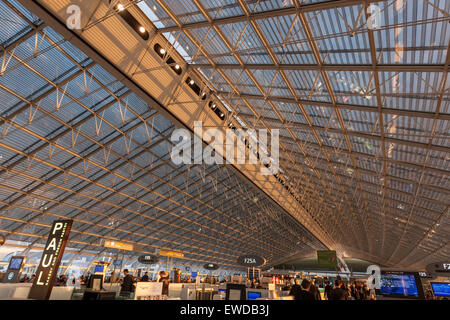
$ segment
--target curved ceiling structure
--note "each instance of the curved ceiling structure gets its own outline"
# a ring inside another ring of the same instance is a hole
[[[168,107],[147,92],[145,97],[128,84],[136,80],[118,78],[78,45],[91,26],[109,28],[108,23],[127,23],[117,18],[116,1],[95,0],[90,20],[73,39],[61,34],[49,20],[43,18],[32,7],[49,8],[58,1],[32,1],[0,0],[0,46],[1,58],[0,89],[1,112],[0,163],[0,232],[8,240],[21,241],[32,247],[42,247],[53,219],[65,217],[75,220],[68,246],[73,253],[107,254],[101,242],[108,239],[133,243],[140,248],[133,255],[167,249],[185,252],[186,263],[216,262],[227,268],[236,268],[236,258],[243,253],[261,254],[272,264],[312,255],[314,251],[330,248],[329,242],[343,255],[367,260],[385,266],[423,267],[431,262],[450,258],[449,174],[450,146],[449,39],[449,2],[444,0],[400,0],[380,1],[348,0],[326,1],[304,0],[160,0],[120,1],[125,6],[146,16],[153,28],[150,37],[164,36],[187,66],[246,128],[280,129],[280,168],[301,199],[302,206],[320,230],[308,230],[306,222],[295,217],[231,165],[175,165],[170,158],[172,132],[182,126],[163,111]],[[99,19],[96,13],[101,5],[110,9]],[[53,12],[54,20],[62,20],[66,13]]]

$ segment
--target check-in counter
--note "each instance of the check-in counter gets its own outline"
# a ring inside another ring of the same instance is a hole
[[[4,300],[15,299],[27,299],[29,291],[32,285],[32,283],[3,283],[5,284],[0,284],[0,299]],[[26,294],[26,297],[23,296]],[[16,295],[16,291],[17,289],[17,293]]]
[[[175,299],[181,299],[181,294],[183,287],[184,284],[182,283],[171,283],[169,284],[168,293],[168,299],[172,300]]]
[[[28,299],[28,296],[32,286],[32,283],[18,283],[16,284],[0,284],[0,299],[7,300],[24,300]],[[68,287],[64,286],[59,287],[55,285],[52,290],[49,300],[71,300],[71,298],[74,288],[73,286]]]

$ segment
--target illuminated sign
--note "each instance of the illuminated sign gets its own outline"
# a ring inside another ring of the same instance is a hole
[[[215,270],[219,269],[219,266],[216,264],[212,263],[208,263],[204,265],[204,269],[209,270]]]
[[[254,255],[248,255],[244,256],[240,256],[237,260],[238,264],[242,266],[249,267],[258,267],[265,264],[265,262],[266,262],[264,258]]]
[[[172,257],[179,258],[184,258],[184,254],[180,252],[171,251],[165,250],[160,250],[159,254],[162,256]]]
[[[43,254],[36,273],[36,277],[34,281],[28,297],[30,299],[48,300],[55,282],[58,270],[64,251],[66,245],[73,221],[74,220],[60,220],[58,221],[54,221],[50,231],[46,245],[44,248]]]
[[[320,251],[317,251],[318,264],[320,267],[337,268],[338,264],[338,261],[336,251],[322,250],[318,250]]]
[[[428,273],[429,274],[435,276],[441,276],[448,277],[448,275],[450,272],[450,263],[449,261],[445,261],[443,262],[437,262],[427,265],[426,270]]]
[[[143,255],[138,257],[138,262],[142,263],[143,264],[157,264],[155,263],[159,262],[159,258],[153,255]]]
[[[129,244],[116,241],[106,240],[104,246],[108,248],[112,248],[122,250],[130,251],[134,251],[134,247],[133,244]]]

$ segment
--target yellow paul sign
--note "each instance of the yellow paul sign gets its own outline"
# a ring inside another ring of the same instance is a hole
[[[184,258],[184,254],[180,252],[171,251],[165,250],[160,250],[160,255],[163,256],[178,258]]]
[[[108,248],[113,248],[121,250],[132,251],[134,251],[134,247],[133,244],[129,244],[116,241],[106,240],[104,246]]]

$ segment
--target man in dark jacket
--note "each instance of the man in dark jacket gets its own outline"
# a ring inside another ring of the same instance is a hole
[[[321,297],[319,289],[315,286],[315,280],[312,280],[311,283],[309,291],[312,293],[316,301],[317,300],[321,300]]]
[[[364,283],[365,282],[361,282],[360,284],[360,288],[359,286],[358,290],[360,298],[360,300],[367,300],[368,296],[367,292],[367,288]]]
[[[350,290],[352,298],[354,299],[352,300],[359,300],[360,298],[359,292],[356,286],[356,283],[353,283],[351,286]]]
[[[161,271],[160,273],[160,277],[159,282],[163,282],[162,295],[168,295],[168,291],[170,279],[169,274],[164,271]]]
[[[124,269],[124,276],[123,281],[121,287],[121,294],[123,293],[128,294],[134,291],[133,280],[133,278],[129,273],[128,269]]]
[[[348,300],[348,296],[347,291],[342,288],[342,281],[340,280],[336,280],[335,283],[335,287],[332,291],[331,296],[332,299],[329,300]]]
[[[301,284],[302,289],[301,294],[302,300],[315,300],[315,299],[314,295],[310,292],[311,282],[306,279],[304,279]]]
[[[289,294],[290,296],[294,296],[294,300],[301,300],[301,292],[302,290],[300,285],[298,279],[295,279],[294,285],[291,288]]]
[[[327,281],[324,291],[325,291],[325,296],[327,300],[332,300],[332,287],[330,283],[330,281]]]
[[[145,273],[141,280],[143,282],[148,282],[149,280],[148,272],[145,272]]]

